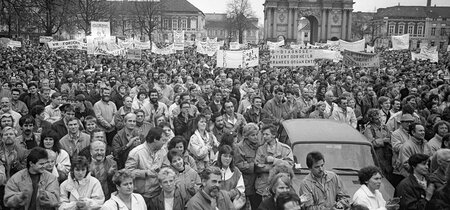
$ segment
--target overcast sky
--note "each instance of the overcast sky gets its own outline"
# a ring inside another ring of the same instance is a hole
[[[400,2],[400,5],[426,5],[427,0],[354,0],[354,11],[374,12],[376,9],[398,5]],[[226,7],[228,0],[187,0],[205,13],[223,13],[226,11]],[[260,20],[260,25],[263,21],[261,20],[263,17],[263,4],[265,0],[249,0],[255,14]],[[432,5],[443,6],[450,6],[450,0],[432,0]]]

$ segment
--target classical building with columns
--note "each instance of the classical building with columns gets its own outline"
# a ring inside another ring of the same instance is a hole
[[[302,33],[299,32],[299,24],[301,19],[305,18],[309,20],[310,28],[310,43],[320,42],[324,42],[334,37],[345,40],[351,40],[352,13],[354,1],[352,0],[265,0],[264,7],[264,40],[275,41],[282,37],[288,42],[297,42],[297,40],[303,40],[299,37]]]

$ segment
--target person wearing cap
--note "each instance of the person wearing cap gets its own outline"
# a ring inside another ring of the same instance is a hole
[[[245,188],[245,193],[247,200],[249,200],[252,209],[256,209],[261,201],[258,197],[256,193],[255,182],[257,176],[255,172],[255,165],[254,161],[256,156],[256,152],[261,143],[258,137],[259,129],[256,123],[249,123],[243,127],[243,136],[244,140],[240,142],[236,145],[234,156],[235,164],[237,168],[241,171],[244,180]]]
[[[391,181],[394,186],[400,182],[403,177],[401,175],[400,177],[401,162],[399,158],[399,155],[400,149],[405,142],[411,138],[409,132],[409,125],[413,123],[414,123],[415,119],[414,118],[411,114],[403,114],[400,120],[401,122],[400,128],[391,133],[391,142],[393,153],[392,161],[393,169],[393,174],[392,181]]]
[[[52,123],[52,124],[61,119],[61,110],[59,109],[61,104],[62,97],[60,93],[58,91],[51,96],[51,104],[45,107],[44,114],[44,120],[48,121],[48,122]]]

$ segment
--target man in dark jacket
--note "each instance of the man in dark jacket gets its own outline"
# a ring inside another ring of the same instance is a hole
[[[194,130],[194,117],[189,114],[190,106],[191,106],[189,102],[183,101],[180,105],[180,109],[181,111],[179,115],[173,120],[174,131],[175,135],[180,135],[182,136],[189,141],[190,138]]]
[[[425,197],[426,195],[427,183],[428,181],[426,177],[428,173],[428,162],[429,156],[424,154],[414,154],[408,159],[408,163],[411,168],[411,174],[400,182],[396,189],[395,197],[400,197],[400,210],[424,210],[428,202]]]
[[[75,109],[73,105],[67,104],[63,104],[65,105],[60,106],[61,113],[63,117],[62,119],[52,124],[51,129],[55,131],[57,135],[57,139],[60,139],[68,133],[66,124],[68,119],[71,117],[75,117]]]

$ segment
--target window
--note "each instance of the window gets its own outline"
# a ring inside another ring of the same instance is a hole
[[[168,19],[164,19],[163,22],[163,28],[165,29],[169,29],[169,20]]]
[[[439,44],[439,49],[443,49],[444,47],[445,42],[442,42],[442,40]]]
[[[190,24],[191,28],[192,29],[196,29],[197,27],[197,23],[195,19],[192,19],[191,22],[191,26]]]
[[[398,25],[398,34],[404,34],[404,27],[406,26],[402,25]]]
[[[431,41],[430,43],[431,47],[434,47],[435,45],[435,41]]]
[[[441,28],[440,32],[440,36],[446,36],[446,29],[445,28]]]
[[[436,34],[436,28],[434,27],[432,28],[431,29],[431,36],[435,36]]]
[[[421,41],[419,39],[417,42],[416,48],[420,48]]]
[[[172,29],[176,29],[174,30],[178,29],[178,20],[176,19],[172,19]]]
[[[411,35],[413,34],[414,30],[414,25],[408,25],[408,32],[407,33]]]
[[[423,36],[423,32],[424,26],[423,25],[419,25],[417,28],[417,35],[419,36]]]
[[[182,19],[180,25],[182,29],[186,29],[187,27],[187,19]]]
[[[390,35],[394,34],[395,25],[389,25],[388,35],[389,34]]]
[[[305,32],[304,37],[307,38],[308,38],[309,34],[308,32]]]

